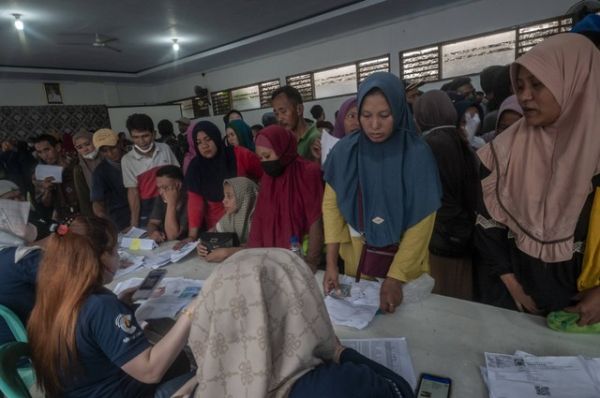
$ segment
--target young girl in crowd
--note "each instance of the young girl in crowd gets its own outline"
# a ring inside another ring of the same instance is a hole
[[[597,134],[600,118],[596,108],[600,89],[600,53],[586,37],[566,32],[546,39],[511,65],[512,84],[524,116],[478,152],[483,168],[481,184],[483,195],[477,219],[476,243],[481,259],[481,289],[483,301],[494,305],[525,310],[533,314],[565,309],[580,314],[579,326],[600,322],[600,274],[598,225],[591,222],[594,212],[600,210],[600,141]]]
[[[352,349],[342,347],[336,337],[321,294],[311,271],[299,258],[286,250],[274,249],[258,249],[240,252],[218,267],[206,281],[196,304],[190,341],[190,346],[199,365],[196,376],[177,395],[191,394],[196,397],[240,397],[255,398],[274,397],[311,398],[315,397],[410,398],[414,396],[408,383],[390,370],[364,357]]]
[[[248,243],[248,247],[277,247],[289,249],[292,238],[297,238],[301,243],[307,236],[308,242],[308,249],[306,253],[306,261],[315,271],[320,259],[323,242],[323,236],[321,214],[321,204],[323,196],[323,189],[320,166],[304,159],[297,154],[297,141],[292,132],[280,126],[273,125],[261,130],[256,139],[256,149],[265,172],[261,180],[259,193]]]
[[[335,125],[331,133],[323,132],[321,136],[321,146],[322,150],[321,161],[323,165],[331,149],[337,141],[341,139],[347,135],[357,131],[360,127],[358,119],[358,114],[357,101],[356,97],[352,97],[343,102],[336,115]]]
[[[505,99],[502,103],[499,109],[497,122],[495,127],[494,136],[495,137],[502,133],[502,132],[515,123],[523,116],[523,111],[517,99],[516,95],[512,95]]]
[[[212,123],[208,121],[201,121],[196,124],[192,132],[192,136],[197,156],[191,161],[185,177],[185,182],[188,189],[188,197],[189,235],[187,242],[197,239],[199,230],[203,228],[207,230],[214,228],[217,222],[221,219],[225,212],[223,205],[223,183],[225,179],[240,176],[245,176],[257,181],[263,174],[259,159],[256,154],[241,146],[226,147],[223,143],[219,129]]]
[[[223,184],[224,195],[223,204],[225,210],[225,214],[216,225],[216,232],[224,232],[235,233],[238,237],[241,247],[215,249],[209,252],[206,247],[201,244],[198,245],[197,250],[200,255],[210,262],[220,262],[245,247],[249,233],[258,193],[258,185],[251,180],[245,177],[234,177],[236,178],[226,179]]]
[[[358,99],[359,116],[361,131],[346,137],[334,146],[325,165],[325,179],[327,183],[323,203],[325,238],[327,245],[327,269],[323,281],[325,293],[338,288],[338,252],[341,248],[346,274],[354,275],[358,272],[369,275],[370,269],[359,269],[359,261],[363,247],[362,235],[368,244],[379,249],[385,247],[393,259],[389,268],[379,275],[370,275],[385,277],[380,294],[382,311],[393,312],[402,300],[402,284],[418,277],[429,270],[428,257],[428,245],[434,225],[435,212],[440,206],[441,190],[436,162],[429,148],[417,134],[405,97],[403,85],[397,77],[390,73],[379,72],[371,75],[359,86]]]
[[[415,119],[424,139],[430,147],[437,163],[443,189],[442,206],[437,212],[434,229],[429,247],[430,255],[430,272],[435,281],[434,293],[469,300],[473,299],[472,238],[474,228],[476,200],[479,180],[477,170],[477,161],[462,131],[455,127],[457,113],[448,95],[441,90],[433,90],[425,93],[417,99],[413,106]]]
[[[254,152],[255,150],[254,137],[251,129],[242,119],[239,119],[230,121],[228,125],[227,124],[226,137],[229,145],[234,147],[240,145]]]
[[[38,384],[48,397],[85,397],[100,396],[123,397],[168,397],[189,379],[189,374],[182,375],[157,386],[186,343],[190,331],[191,319],[187,314],[194,310],[187,308],[171,329],[155,346],[151,346],[135,319],[133,310],[102,285],[110,282],[119,267],[117,251],[117,231],[109,221],[99,218],[89,218],[79,216],[69,225],[60,225],[55,233],[49,237],[38,273],[36,299],[27,327],[32,360],[37,376]]]

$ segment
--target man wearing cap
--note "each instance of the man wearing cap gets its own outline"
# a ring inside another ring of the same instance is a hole
[[[123,150],[120,145],[117,133],[109,129],[100,129],[93,134],[93,144],[99,151],[103,159],[101,163],[97,166],[92,175],[92,181],[91,198],[94,215],[109,219],[121,230],[127,229],[130,224],[130,211],[127,196],[127,189],[124,187],[121,166],[121,160],[123,156]]]

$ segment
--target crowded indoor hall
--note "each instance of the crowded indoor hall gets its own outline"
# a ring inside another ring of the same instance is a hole
[[[600,0],[453,0],[157,1],[13,1],[0,2],[0,277],[0,398],[192,397],[201,398],[572,398],[600,398]]]

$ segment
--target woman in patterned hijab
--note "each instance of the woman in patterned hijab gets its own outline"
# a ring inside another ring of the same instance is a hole
[[[245,177],[236,177],[224,180],[224,205],[226,214],[221,218],[216,227],[218,232],[235,232],[238,236],[240,242],[243,246],[247,242],[251,221],[255,206],[258,193],[258,185],[251,180]]]
[[[336,339],[322,296],[312,272],[304,262],[290,251],[282,249],[253,249],[239,252],[217,268],[207,280],[196,303],[189,343],[199,366],[195,379],[174,396],[192,395],[198,397],[292,398],[325,396],[330,397],[413,397],[410,387],[402,378],[385,368],[363,357],[354,350],[342,347]]]

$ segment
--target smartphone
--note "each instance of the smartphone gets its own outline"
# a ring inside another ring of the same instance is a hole
[[[132,299],[134,301],[148,299],[167,273],[167,269],[157,269],[149,272],[148,274],[142,282],[137,291],[133,294]]]
[[[419,385],[416,396],[416,398],[447,398],[450,396],[451,386],[452,382],[450,378],[444,377],[423,373],[420,378]]]

